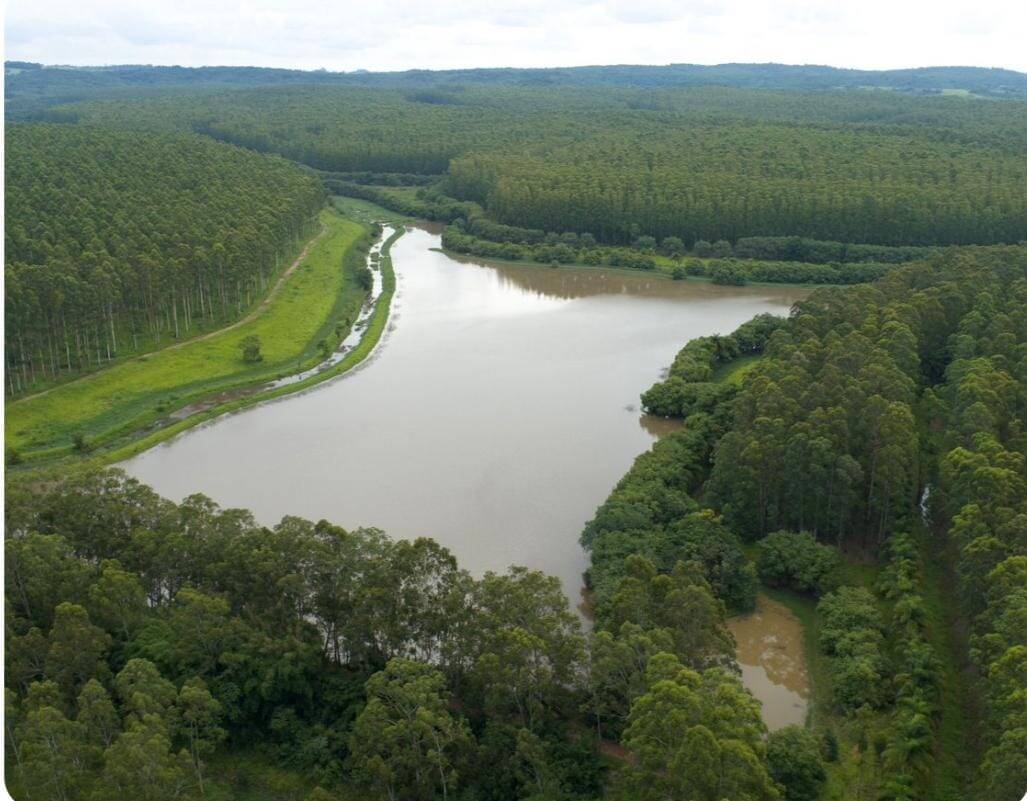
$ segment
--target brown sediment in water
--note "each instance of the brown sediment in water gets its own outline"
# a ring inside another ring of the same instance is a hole
[[[661,417],[656,415],[642,414],[639,418],[639,425],[650,434],[658,439],[676,431],[684,427],[684,421],[680,418]]]
[[[689,338],[730,331],[759,312],[785,313],[797,294],[792,288],[719,288],[712,298],[709,286],[618,273],[615,282],[592,270],[575,270],[570,287],[525,286],[509,278],[505,267],[458,263],[435,249],[439,237],[414,228],[396,241],[390,252],[398,283],[389,315],[394,324],[378,357],[343,381],[325,382],[316,391],[294,394],[287,402],[258,405],[191,431],[124,463],[126,471],[175,500],[200,491],[224,505],[251,508],[258,520],[270,526],[287,514],[330,520],[348,528],[376,526],[395,538],[431,537],[449,549],[473,575],[521,564],[558,577],[575,603],[588,559],[578,540],[583,527],[640,453],[650,448],[668,421],[639,419],[638,398]],[[547,282],[563,271],[530,266],[524,277]],[[656,286],[669,294],[653,297]]]
[[[763,705],[763,717],[769,729],[774,730],[787,725],[804,723],[808,706],[809,682],[805,659],[802,624],[786,606],[760,594],[755,612],[748,615],[729,619],[728,626],[737,643],[736,655],[742,670],[742,682]]]

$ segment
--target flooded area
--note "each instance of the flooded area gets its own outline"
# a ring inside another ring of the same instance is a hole
[[[391,247],[398,285],[387,332],[372,357],[359,368],[315,388],[201,425],[124,463],[122,467],[172,500],[200,491],[224,506],[251,508],[261,523],[272,524],[287,514],[326,519],[348,528],[375,526],[398,538],[431,536],[454,552],[461,564],[475,574],[520,563],[558,576],[576,603],[586,560],[577,540],[583,525],[640,453],[674,425],[639,414],[639,394],[657,380],[684,342],[697,336],[729,332],[759,312],[783,313],[807,292],[791,287],[720,287],[700,282],[674,282],[643,273],[493,264],[439,253],[439,235],[414,227]]]
[[[731,618],[727,626],[737,641],[737,658],[741,668],[743,683],[762,704],[764,721],[771,731],[793,724],[801,725],[805,722],[809,699],[809,681],[805,661],[802,623],[786,606],[761,594],[757,600],[757,609],[749,615]]]

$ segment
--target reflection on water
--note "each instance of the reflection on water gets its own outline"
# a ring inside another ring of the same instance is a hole
[[[576,299],[606,295],[629,295],[639,297],[692,299],[697,300],[731,299],[748,296],[766,298],[769,289],[765,286],[730,287],[696,280],[673,281],[663,274],[638,270],[562,266],[557,268],[538,264],[498,262],[462,254],[447,254],[453,261],[496,272],[501,283],[542,298]],[[806,293],[788,288],[773,288],[768,293],[780,297],[804,297]]]
[[[473,574],[521,563],[559,577],[576,603],[586,560],[578,541],[581,529],[636,457],[669,427],[666,421],[639,416],[639,394],[656,381],[684,342],[699,335],[727,333],[759,312],[784,313],[804,292],[792,289],[710,287],[624,273],[461,263],[438,251],[439,234],[412,228],[394,243],[391,255],[398,282],[389,325],[376,354],[363,368],[307,391],[196,428],[123,464],[129,472],[171,499],[202,491],[224,506],[245,507],[269,525],[287,514],[330,520],[345,527],[376,526],[399,538],[431,536],[450,549]]]
[[[743,683],[763,705],[763,718],[771,731],[793,724],[803,724],[806,717],[809,693],[809,681],[805,662],[802,623],[786,606],[761,594],[757,600],[757,609],[749,615],[729,619],[728,626],[737,643],[737,659],[741,667]]]
[[[651,435],[655,438],[659,439],[683,427],[683,421],[678,418],[669,418],[646,414],[642,414],[639,418],[639,425]]]

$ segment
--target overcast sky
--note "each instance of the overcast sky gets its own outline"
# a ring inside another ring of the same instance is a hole
[[[113,64],[250,65],[332,70],[581,65],[585,64],[762,62],[801,63],[877,69],[934,65],[999,66],[1027,72],[1027,2],[1011,0],[612,0],[537,0],[477,2],[473,0],[69,0],[13,0],[6,7],[6,58],[65,64]]]

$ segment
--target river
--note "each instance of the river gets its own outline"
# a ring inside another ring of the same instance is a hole
[[[720,287],[698,282],[674,282],[642,273],[496,264],[442,254],[437,233],[413,227],[392,246],[397,288],[388,329],[373,356],[359,368],[311,390],[210,421],[121,464],[131,474],[175,501],[200,491],[224,506],[249,508],[262,523],[272,524],[286,514],[328,520],[348,528],[375,526],[398,538],[432,537],[448,547],[474,575],[521,563],[559,577],[570,597],[577,600],[586,559],[577,539],[583,525],[632,463],[668,426],[638,412],[639,394],[657,380],[683,343],[696,336],[729,332],[759,312],[783,313],[806,292],[792,287]]]

